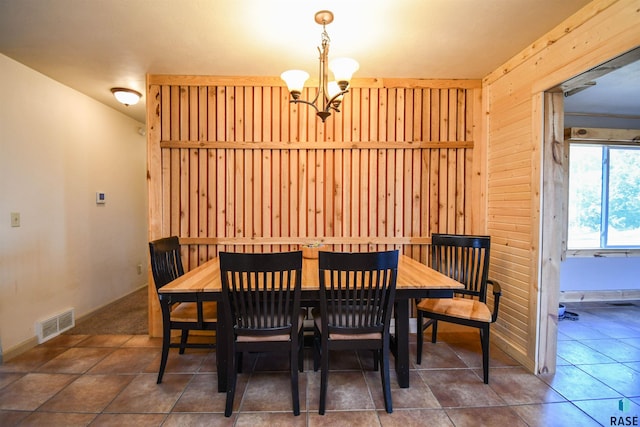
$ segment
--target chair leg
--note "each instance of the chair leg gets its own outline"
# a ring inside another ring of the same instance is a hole
[[[480,333],[483,358],[483,380],[485,384],[489,384],[489,324],[488,324],[480,329]]]
[[[182,332],[180,344],[179,354],[184,354],[184,353],[188,339],[189,330],[187,329],[183,329]]]
[[[373,356],[374,368],[373,366],[374,371],[378,371],[380,363],[380,354],[379,350],[373,350]]]
[[[303,372],[304,370],[304,333],[301,333],[299,337],[298,346],[298,367],[299,372]]]
[[[428,323],[431,324],[432,328],[432,343],[436,343],[437,341],[437,330],[438,324],[437,320],[431,319],[430,320]]]
[[[232,413],[235,394],[236,385],[237,377],[237,368],[236,363],[237,359],[234,354],[235,352],[235,345],[231,343],[228,353],[228,360],[230,364],[227,368],[227,389],[226,393],[225,414],[224,412],[225,417],[230,417]]]
[[[418,311],[417,316],[417,361],[416,359],[417,364],[421,364],[422,355],[422,351],[424,336],[423,338],[424,330],[423,321],[423,317],[420,311]]]
[[[313,345],[313,366],[314,372],[318,371],[320,363],[321,357],[321,345],[320,338],[316,335],[314,336]]]
[[[299,393],[298,371],[299,367],[299,345],[298,348],[291,348],[290,355],[290,364],[291,386],[292,399],[293,409],[293,413],[296,417],[300,414]]]
[[[320,393],[319,414],[324,416],[325,412],[327,388],[329,365],[329,361],[328,346],[323,339],[322,350],[320,359],[321,365],[321,382]]]
[[[417,319],[417,364],[421,364],[422,355],[424,339],[424,333],[429,326],[433,327],[432,328],[432,343],[437,343],[437,321],[433,319],[428,319],[425,323],[423,314],[418,310]]]
[[[165,331],[163,334],[163,340],[162,347],[161,360],[157,380],[157,384],[161,383],[166,366],[170,345],[170,332],[168,333]]]
[[[389,357],[390,351],[388,345],[386,343],[380,351],[382,363],[381,374],[382,385],[385,405],[386,413],[393,413],[392,404],[391,390],[390,388]]]
[[[235,355],[236,361],[236,365],[237,373],[242,373],[243,369],[243,352],[237,352]]]

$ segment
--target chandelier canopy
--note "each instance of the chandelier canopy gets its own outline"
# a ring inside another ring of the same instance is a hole
[[[315,21],[323,27],[321,35],[321,45],[318,49],[319,53],[319,74],[317,91],[314,99],[310,101],[304,100],[300,98],[305,83],[310,74],[302,70],[289,70],[282,73],[281,77],[286,83],[291,96],[290,102],[307,104],[315,109],[318,116],[324,122],[331,114],[331,110],[338,112],[343,97],[348,91],[349,84],[353,74],[359,69],[359,63],[350,58],[336,58],[329,62],[328,57],[330,39],[326,31],[326,26],[334,20],[333,12],[326,10],[315,13]],[[334,80],[328,81],[328,68],[333,72]]]

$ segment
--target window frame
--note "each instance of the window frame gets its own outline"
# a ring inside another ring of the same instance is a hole
[[[567,214],[567,230],[566,255],[573,257],[635,257],[640,256],[640,242],[636,245],[630,246],[612,245],[604,246],[608,236],[609,204],[609,196],[610,190],[609,185],[610,175],[610,151],[613,149],[629,149],[631,148],[640,150],[636,135],[629,140],[586,139],[580,138],[568,138],[569,146],[569,163],[571,160],[571,145],[595,145],[603,148],[602,161],[601,195],[600,242],[600,248],[569,248],[568,233],[569,227]],[[607,129],[568,129],[567,136],[583,135],[589,131],[607,131]],[[567,185],[569,185],[570,172],[568,166],[567,171]],[[567,211],[569,207],[569,191],[567,188]],[[611,131],[625,131],[623,130],[608,130]],[[639,131],[632,130],[637,133]]]

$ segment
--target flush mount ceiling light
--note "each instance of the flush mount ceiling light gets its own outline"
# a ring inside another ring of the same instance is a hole
[[[328,68],[334,73],[335,81],[329,82],[327,68],[330,39],[325,27],[333,21],[334,17],[332,12],[325,10],[315,13],[315,22],[323,26],[321,37],[321,47],[318,47],[319,55],[319,81],[316,96],[311,102],[299,98],[305,82],[309,77],[309,73],[301,70],[289,70],[282,73],[281,77],[286,83],[291,96],[290,103],[304,103],[314,108],[323,123],[331,114],[331,110],[338,112],[343,97],[348,91],[349,83],[354,72],[358,70],[359,64],[351,58],[336,58],[329,63]]]
[[[118,101],[126,106],[134,105],[139,102],[139,101],[142,96],[142,94],[134,90],[125,88],[112,88],[111,91],[115,97]]]

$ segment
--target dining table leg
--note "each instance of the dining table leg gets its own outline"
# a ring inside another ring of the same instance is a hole
[[[396,375],[398,383],[401,388],[409,388],[409,299],[396,299],[394,308],[395,318],[395,324],[393,341],[392,346],[394,350]]]
[[[225,332],[226,330],[222,304],[219,301],[218,306],[218,317],[216,325],[216,358],[218,386],[218,392],[222,393],[227,391],[228,375],[227,371],[229,362],[228,351],[229,342]]]

